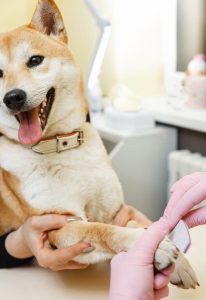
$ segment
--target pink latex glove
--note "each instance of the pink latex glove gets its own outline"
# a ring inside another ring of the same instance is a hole
[[[206,224],[206,207],[199,208],[194,210],[190,211],[193,207],[201,202],[206,199],[206,172],[199,173],[195,173],[186,176],[181,179],[172,186],[171,191],[172,194],[164,213],[163,218],[166,218],[170,225],[171,230],[177,224],[180,219],[182,219],[185,221],[189,228],[197,226],[202,224]]]
[[[112,300],[154,300],[161,299],[168,296],[168,292],[169,275],[174,271],[174,266],[173,266],[161,273],[154,275],[154,269],[153,265],[154,255],[159,244],[165,236],[170,230],[167,222],[164,219],[152,224],[135,245],[127,252],[122,252],[118,254],[112,259],[111,266],[110,294],[109,299]]]
[[[111,265],[111,275],[110,296],[110,300],[149,300],[160,299],[168,295],[168,289],[167,284],[169,279],[170,269],[168,274],[158,274],[154,276],[153,269],[153,262],[154,254],[160,242],[164,237],[168,233],[173,229],[180,219],[184,220],[190,228],[202,224],[206,224],[206,207],[198,208],[191,211],[194,206],[206,199],[206,173],[195,173],[186,176],[173,185],[171,189],[172,194],[163,216],[159,221],[150,226],[150,227],[133,248],[126,253],[124,252],[120,253],[113,258]]]

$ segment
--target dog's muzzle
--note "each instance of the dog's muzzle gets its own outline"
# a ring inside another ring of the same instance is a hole
[[[27,97],[26,93],[23,90],[19,89],[15,89],[7,93],[6,94],[3,100],[4,104],[11,110],[17,112],[15,111],[20,111],[21,109],[24,105],[26,101]]]

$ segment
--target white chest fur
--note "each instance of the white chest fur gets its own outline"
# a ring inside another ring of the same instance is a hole
[[[35,154],[32,150],[24,148],[21,144],[16,144],[4,137],[0,137],[0,166],[17,177],[21,183],[21,191],[24,198],[32,208],[38,209],[44,212],[69,212],[80,216],[80,217],[103,222],[109,222],[123,201],[122,191],[118,179],[109,164],[105,150],[99,137],[94,129],[91,125],[86,124],[83,128],[86,140],[84,144],[78,148],[60,153],[54,153],[45,155]]]

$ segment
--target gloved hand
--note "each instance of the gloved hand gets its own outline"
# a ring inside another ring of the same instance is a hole
[[[111,266],[110,300],[152,300],[161,299],[164,297],[168,296],[168,289],[169,275],[174,271],[174,266],[173,266],[161,273],[154,275],[154,270],[153,265],[154,255],[159,244],[165,236],[170,230],[167,222],[164,219],[152,224],[149,228],[132,248],[127,252],[122,252],[118,254],[112,259]]]
[[[167,284],[169,280],[169,275],[172,271],[170,270],[166,273],[154,275],[153,270],[153,261],[154,255],[159,243],[164,237],[168,233],[173,229],[180,219],[182,219],[187,223],[188,227],[192,227],[203,224],[206,224],[206,207],[198,208],[191,211],[194,206],[206,199],[206,173],[195,173],[184,177],[172,186],[171,191],[172,194],[163,216],[160,220],[152,225],[145,233],[133,248],[126,253],[120,253],[113,258],[111,266],[110,300],[149,300],[160,299],[168,295],[168,289]]]
[[[206,207],[198,208],[194,210],[190,211],[193,207],[201,202],[206,199],[206,172],[195,173],[186,176],[181,179],[172,186],[171,191],[172,194],[164,213],[163,218],[166,218],[169,223],[171,228],[175,227],[181,218],[185,221],[189,228],[197,226],[197,225],[206,224]]]

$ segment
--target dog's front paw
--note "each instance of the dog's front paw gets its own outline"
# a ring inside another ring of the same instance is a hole
[[[179,251],[173,243],[167,238],[165,238],[159,245],[159,246],[155,254],[154,264],[156,269],[159,271],[160,271],[168,267],[174,263],[178,257]]]
[[[186,289],[193,288],[193,290],[197,286],[199,286],[195,273],[186,258],[176,247],[168,238],[165,238],[160,244],[158,249],[157,250],[155,255],[154,264],[157,270],[160,271],[168,267],[172,264],[175,263],[175,269],[171,276],[171,283],[176,285],[179,287]]]
[[[199,286],[196,275],[188,261],[184,255],[180,252],[176,261],[175,271],[172,273],[170,282],[173,284],[185,289],[193,288],[194,289],[198,286]]]

